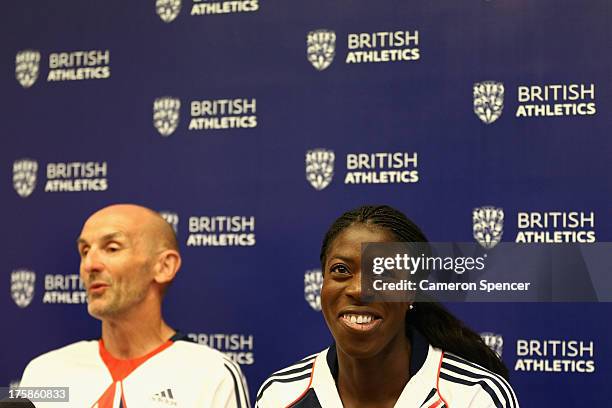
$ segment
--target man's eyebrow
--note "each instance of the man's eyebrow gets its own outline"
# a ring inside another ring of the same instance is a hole
[[[126,234],[125,234],[121,232],[113,232],[115,233],[110,233],[105,235],[100,238],[103,241],[108,241],[119,238],[126,237]],[[77,244],[80,245],[84,244],[88,244],[88,243],[84,238],[80,237],[77,240]]]

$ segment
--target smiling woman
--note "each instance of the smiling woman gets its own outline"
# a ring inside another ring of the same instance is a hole
[[[436,407],[518,407],[516,396],[507,381],[507,369],[496,354],[487,347],[480,337],[436,302],[384,302],[366,303],[361,295],[361,244],[373,242],[428,242],[419,228],[402,213],[388,206],[364,206],[345,213],[334,222],[324,237],[320,256],[324,275],[321,297],[323,315],[335,341],[328,349],[303,359],[291,366],[272,374],[263,384],[258,392],[256,407],[262,408],[295,407]]]

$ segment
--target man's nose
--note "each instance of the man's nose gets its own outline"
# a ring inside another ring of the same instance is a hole
[[[100,256],[99,252],[97,250],[91,249],[83,257],[81,261],[81,265],[84,272],[95,272],[100,271],[103,267]]]

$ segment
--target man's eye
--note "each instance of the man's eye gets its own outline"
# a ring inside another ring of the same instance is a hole
[[[89,250],[88,248],[84,248],[80,250],[81,257],[85,257],[87,254]]]
[[[110,245],[108,246],[107,247],[107,251],[110,252],[115,252],[119,251],[120,248],[118,246],[114,245]]]

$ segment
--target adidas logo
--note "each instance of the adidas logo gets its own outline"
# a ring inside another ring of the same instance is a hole
[[[173,406],[177,406],[177,402],[174,397],[171,389],[169,388],[153,395],[152,398],[153,401],[161,403],[165,405]]]

